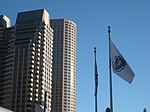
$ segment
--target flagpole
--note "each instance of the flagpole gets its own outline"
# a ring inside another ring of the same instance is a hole
[[[95,112],[97,112],[97,95],[95,95]]]
[[[97,82],[96,81],[97,79],[95,79],[95,95],[94,93],[95,99],[95,112],[97,112]],[[95,67],[97,66],[96,63],[96,48],[95,46],[94,51],[95,63]],[[96,73],[94,74],[97,75]],[[96,72],[96,70],[94,71]],[[96,76],[94,77],[96,78]],[[96,69],[97,68],[95,68],[95,69]]]
[[[112,89],[112,73],[111,66],[111,62],[110,49],[110,39],[111,39],[110,35],[111,29],[110,31],[110,26],[108,26],[108,30],[109,42],[109,75],[110,79],[109,77],[110,81],[110,112],[113,112],[113,102]]]

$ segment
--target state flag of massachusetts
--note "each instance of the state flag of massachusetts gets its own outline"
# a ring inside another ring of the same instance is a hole
[[[110,52],[111,60],[112,64],[113,72],[126,81],[131,84],[133,80],[135,75],[130,67],[124,58],[118,50],[111,40],[110,38]]]

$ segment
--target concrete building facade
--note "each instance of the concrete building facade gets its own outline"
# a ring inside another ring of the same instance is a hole
[[[6,31],[6,30],[11,29],[11,28],[4,28],[7,29],[2,31],[1,29],[1,31],[0,40],[4,45],[0,46],[2,50],[8,52],[0,54],[6,56],[2,56],[1,60],[5,60],[4,61],[0,63],[1,65],[0,72],[2,72],[2,77],[0,81],[0,84],[3,85],[3,89],[1,94],[0,99],[2,99],[2,102],[0,102],[3,107],[8,107],[6,101],[10,101],[9,108],[16,112],[34,112],[35,110],[35,105],[37,104],[42,105],[46,104],[46,112],[50,112],[51,110],[51,92],[52,86],[51,88],[52,82],[52,63],[53,41],[53,31],[50,26],[49,15],[47,11],[43,9],[39,10],[23,12],[18,13],[17,19],[14,28],[12,28],[14,30]],[[8,43],[6,47],[5,41],[7,36],[12,39],[8,39],[9,45]],[[5,38],[4,34],[4,31],[8,33],[10,32],[10,36],[7,35]],[[6,96],[6,94],[9,89],[11,91],[7,94],[9,94],[10,98]],[[8,46],[11,46],[11,48],[8,48],[9,50],[4,49]],[[8,76],[10,76],[9,77],[11,81],[7,80]],[[6,26],[3,22],[2,27]],[[3,64],[8,66],[9,67],[3,66],[2,66]],[[5,84],[7,83],[7,87],[5,87],[6,85]],[[9,75],[5,75],[5,74],[9,74]],[[7,62],[10,61],[11,63]],[[10,37],[15,37],[13,38]],[[3,57],[8,57],[6,58]],[[11,65],[8,64],[13,64]]]
[[[15,112],[36,112],[43,109],[43,111],[48,112],[76,112],[76,35],[77,27],[75,23],[69,20],[61,19],[54,19],[50,20],[48,12],[44,9],[39,10],[22,12],[18,13],[15,25],[11,26],[9,18],[3,15],[0,15],[0,88],[0,106],[1,106],[14,111]]]
[[[76,29],[77,27],[75,23],[69,20],[59,19],[52,19],[51,22],[51,27],[52,27],[54,31],[54,35],[53,54],[53,70],[52,93],[52,112],[76,112]]]
[[[8,19],[5,15],[1,15],[0,18],[0,106],[3,106],[9,109],[11,109],[11,103],[12,105],[11,99],[12,99],[13,77],[13,67],[14,65],[13,66],[14,58],[14,47],[15,43],[14,45],[15,37],[15,29],[14,27],[10,27],[10,22],[9,17]]]

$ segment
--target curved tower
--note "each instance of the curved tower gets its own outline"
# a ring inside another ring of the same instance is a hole
[[[77,27],[75,23],[69,20],[59,19],[52,19],[51,22],[51,26],[54,31],[53,34],[54,32],[53,43],[54,41],[53,48],[53,73],[52,80],[53,78],[52,85],[52,112],[76,112],[76,27]]]

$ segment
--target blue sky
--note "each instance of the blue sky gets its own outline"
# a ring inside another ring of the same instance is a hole
[[[145,107],[150,111],[150,74],[149,70],[150,58],[150,13],[149,15],[150,7],[150,0],[86,0],[88,1],[82,0],[24,0],[0,0],[0,14],[4,14],[8,16],[11,20],[12,24],[16,24],[15,23],[18,11],[19,12],[38,9],[46,9],[50,14],[50,18],[54,19],[57,18],[63,18],[71,20],[76,23],[78,28],[77,33],[77,112],[94,112],[94,47],[97,47],[97,60],[99,77],[98,94],[98,112],[103,112],[109,105],[109,79],[108,75],[109,71],[108,66],[108,37],[107,28],[109,24],[112,30],[111,35],[112,40],[116,46],[125,58],[128,63],[135,73],[135,77],[131,85],[126,82],[119,77],[113,74],[113,94],[114,112],[133,112],[142,112]]]

